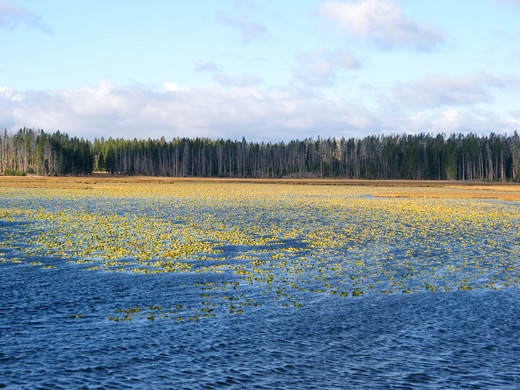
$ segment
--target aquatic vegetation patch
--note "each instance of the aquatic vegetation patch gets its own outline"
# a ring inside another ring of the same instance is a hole
[[[518,203],[476,199],[451,199],[447,196],[428,199],[406,198],[408,189],[376,187],[300,186],[250,183],[209,183],[185,182],[172,184],[132,183],[100,184],[87,191],[80,189],[34,189],[0,188],[0,242],[5,250],[0,259],[0,265],[35,266],[42,269],[78,267],[90,272],[125,273],[145,278],[168,274],[191,291],[191,302],[172,302],[167,305],[123,308],[108,317],[110,321],[153,320],[193,321],[225,314],[242,315],[260,305],[299,308],[316,299],[360,299],[369,294],[449,292],[517,287],[520,280],[520,208]],[[402,190],[403,197],[393,196]]]

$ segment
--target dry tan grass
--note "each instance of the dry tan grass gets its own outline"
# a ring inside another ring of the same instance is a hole
[[[520,201],[520,188],[515,192],[498,192],[491,191],[485,192],[473,190],[465,190],[457,193],[451,192],[422,192],[418,191],[414,192],[387,193],[383,194],[379,194],[376,196],[385,197],[392,197],[396,198],[400,197],[419,198],[431,198],[454,199],[492,199],[512,201]]]
[[[449,181],[418,181],[396,180],[361,180],[339,179],[294,179],[290,178],[276,179],[207,178],[185,178],[107,175],[96,174],[91,176],[67,177],[51,177],[29,176],[22,177],[8,176],[0,176],[0,187],[35,188],[74,189],[92,189],[99,185],[124,184],[167,184],[171,185],[182,182],[262,183],[269,184],[357,186],[378,187],[375,196],[388,197],[435,198],[495,199],[520,201],[520,184],[512,183],[457,182]]]

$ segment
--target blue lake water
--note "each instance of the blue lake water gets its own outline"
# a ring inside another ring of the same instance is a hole
[[[85,272],[75,264],[48,270],[23,264],[1,264],[0,271],[2,285],[0,296],[0,386],[15,389],[142,389],[153,388],[194,389],[241,388],[262,389],[296,388],[307,389],[520,389],[520,295],[518,289],[460,291],[436,293],[370,295],[345,299],[335,296],[323,296],[298,309],[281,307],[268,304],[256,307],[239,316],[222,316],[190,322],[136,320],[118,323],[106,320],[118,308],[155,304],[166,305],[197,298],[188,287],[180,287],[191,276],[183,274],[139,275],[124,273]],[[84,318],[71,318],[69,313],[88,313]]]
[[[431,211],[451,207],[455,212],[440,216],[411,208],[406,220],[393,211],[400,200],[383,200],[360,195],[361,202],[375,202],[376,207],[359,202],[349,206],[347,198],[329,208],[320,205],[329,195],[323,195],[308,209],[292,204],[298,195],[280,205],[255,208],[257,199],[245,204],[212,203],[206,199],[187,204],[169,197],[140,200],[129,196],[120,198],[40,196],[43,191],[25,192],[23,196],[0,195],[0,205],[7,215],[30,211],[48,210],[65,214],[78,210],[95,215],[129,216],[129,220],[152,214],[181,226],[191,219],[201,223],[192,230],[203,240],[218,226],[237,230],[259,226],[251,235],[269,234],[273,243],[256,246],[258,263],[242,256],[249,246],[230,242],[222,245],[222,253],[178,260],[193,265],[189,272],[133,273],[131,268],[152,266],[111,264],[99,258],[87,264],[49,254],[28,239],[53,231],[57,240],[74,234],[64,224],[54,231],[56,221],[42,225],[19,218],[0,221],[0,389],[458,389],[520,389],[520,317],[518,203],[439,201]],[[338,241],[323,242],[334,250],[314,246],[305,236],[307,226],[327,238],[331,230],[344,233]],[[295,224],[303,233],[281,238],[272,226],[289,231]],[[99,236],[112,234],[118,246],[125,241],[105,226]],[[227,263],[230,267],[197,273],[205,267]],[[363,290],[362,296],[353,296],[357,288]],[[117,220],[119,231],[127,221]],[[97,263],[100,269],[86,270]],[[96,238],[96,222],[91,223]]]

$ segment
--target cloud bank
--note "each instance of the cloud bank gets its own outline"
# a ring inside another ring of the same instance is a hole
[[[234,139],[245,139],[257,141],[275,141],[321,137],[363,137],[370,134],[414,132],[512,132],[520,128],[520,112],[498,113],[485,104],[495,99],[495,88],[515,80],[510,77],[494,77],[483,72],[459,77],[437,76],[418,80],[414,83],[398,84],[384,90],[375,90],[376,99],[370,106],[351,100],[326,97],[307,88],[285,87],[263,90],[251,87],[220,87],[188,88],[167,82],[160,92],[139,86],[119,87],[102,80],[97,87],[50,91],[18,91],[0,86],[0,127],[14,130],[24,126],[52,131],[61,130],[72,135],[91,139],[98,137],[147,138],[200,137]]]
[[[274,92],[239,87],[219,88],[211,86],[198,89],[187,89],[172,83],[166,83],[163,91],[154,91],[140,87],[117,87],[102,80],[97,88],[83,88],[74,90],[18,92],[6,88],[0,89],[0,115],[3,127],[14,129],[24,126],[52,131],[58,129],[73,135],[85,137],[109,137],[140,138],[144,134],[151,137],[200,137],[240,139],[244,136],[249,139],[266,141],[309,137],[325,133],[330,136],[353,135],[351,131],[357,131],[367,127],[372,120],[368,112],[354,104],[346,105],[340,101],[318,97],[300,89],[290,89]]]

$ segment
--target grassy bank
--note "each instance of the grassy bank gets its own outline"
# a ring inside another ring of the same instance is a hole
[[[180,178],[136,176],[123,176],[99,175],[73,177],[9,176],[0,176],[0,187],[31,188],[76,189],[92,189],[105,186],[129,184],[172,185],[183,182],[245,183],[258,184],[322,185],[378,187],[374,194],[368,187],[367,192],[375,196],[390,197],[433,198],[462,199],[494,199],[514,201],[520,201],[520,184],[514,183],[463,182],[459,181],[417,181],[395,180],[360,180],[338,179],[258,179],[204,178]]]

